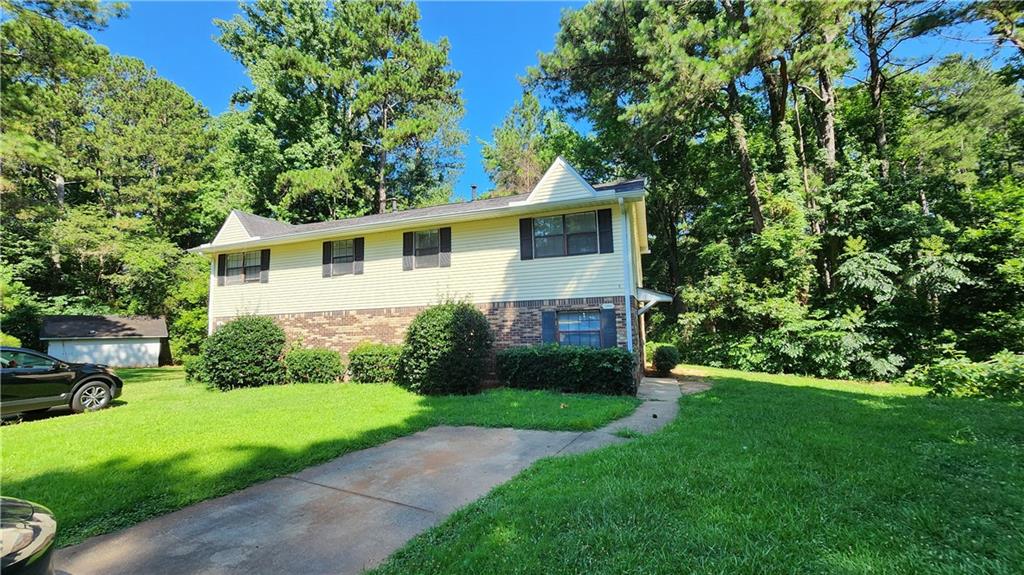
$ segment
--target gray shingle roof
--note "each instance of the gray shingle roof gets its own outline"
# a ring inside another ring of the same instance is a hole
[[[529,193],[477,200],[470,202],[459,202],[344,219],[296,225],[235,210],[235,212],[250,235],[254,237],[269,238],[302,232],[322,230],[334,230],[343,231],[349,228],[379,223],[394,222],[425,217],[439,217],[473,211],[480,211],[506,207],[514,202],[526,200]],[[641,190],[645,187],[645,179],[634,179],[617,181],[594,185],[595,190],[619,193]]]
[[[164,338],[169,337],[164,317],[96,315],[58,315],[43,317],[40,339],[110,338]]]

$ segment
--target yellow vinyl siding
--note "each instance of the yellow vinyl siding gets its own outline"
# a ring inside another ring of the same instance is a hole
[[[531,192],[529,199],[530,203],[558,200],[589,198],[593,195],[584,182],[576,175],[559,159],[551,167],[542,179]]]
[[[247,240],[251,237],[245,229],[236,213],[232,212],[225,221],[212,243],[215,245]]]
[[[365,235],[364,274],[322,278],[322,240],[270,246],[271,253],[268,283],[211,287],[210,316],[217,318],[248,314],[273,314],[430,305],[448,298],[457,298],[479,303],[503,301],[622,295],[623,291],[623,253],[620,209],[612,204],[614,253],[522,260],[519,251],[519,217],[507,217],[452,224],[451,267],[402,270],[402,232],[433,227],[428,226]],[[532,217],[588,210],[532,213]]]

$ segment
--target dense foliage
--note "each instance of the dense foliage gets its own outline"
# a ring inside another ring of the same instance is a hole
[[[293,347],[286,352],[283,359],[286,379],[289,383],[330,383],[339,381],[345,375],[341,355],[336,351],[324,348],[313,348]]]
[[[977,2],[951,10],[936,2],[891,0],[780,2],[619,2],[600,0],[563,15],[555,46],[528,75],[527,88],[545,93],[558,111],[594,128],[583,143],[564,146],[536,127],[520,146],[505,146],[497,131],[491,152],[508,156],[489,162],[508,171],[555,152],[571,155],[587,178],[647,176],[652,253],[644,259],[645,284],[676,295],[673,303],[649,314],[650,338],[677,344],[685,361],[757,370],[811,373],[830,377],[891,378],[913,366],[938,360],[945,345],[953,345],[977,361],[1003,349],[1024,352],[1024,100],[1021,89],[1019,23],[1024,12],[1010,2]],[[908,57],[911,44],[967,21],[982,21],[1003,47],[984,59],[955,55],[930,61]],[[513,128],[529,108],[525,99],[505,123]]]
[[[935,395],[966,397],[979,397],[1005,399],[1024,399],[1024,354],[1015,354],[1005,351],[995,354],[991,359],[981,362],[973,362],[962,354],[952,351],[949,355],[932,364],[915,366],[902,379],[902,383],[929,388],[931,393]]]
[[[199,357],[189,364],[189,377],[210,387],[226,390],[236,388],[281,384],[285,381],[285,371],[281,360],[285,342],[284,332],[272,319],[258,316],[243,316],[222,326],[203,342]]]
[[[676,367],[681,361],[681,356],[677,347],[673,344],[656,343],[647,346],[650,360],[654,368],[655,372],[662,376],[669,375],[672,369]]]
[[[481,311],[471,304],[460,302],[447,302],[429,308],[419,313],[414,319],[407,330],[396,374],[396,384],[422,395],[455,394],[479,393],[488,368],[494,338],[487,320]]]
[[[645,285],[676,295],[673,302],[649,313],[649,339],[677,344],[686,362],[881,380],[942,359],[950,345],[977,363],[1002,350],[1024,353],[1024,11],[1017,0],[983,0],[955,5],[922,0],[810,0],[803,2],[619,2],[599,0],[563,14],[554,49],[523,77],[527,92],[483,146],[483,162],[499,194],[527,191],[554,157],[562,154],[590,180],[646,176],[652,253],[643,259]],[[418,8],[411,2],[243,2],[235,18],[217,22],[220,45],[245,67],[252,86],[236,91],[232,109],[215,118],[184,91],[138,60],[112,54],[89,35],[126,14],[127,5],[86,0],[1,0],[5,15],[0,24],[0,136],[0,191],[3,195],[0,324],[26,346],[37,347],[40,315],[60,313],[119,313],[167,315],[174,359],[194,357],[205,335],[209,261],[184,251],[212,237],[231,207],[299,223],[444,201],[460,166],[462,102],[446,39],[427,41],[420,32]],[[949,34],[994,42],[990,54],[920,59],[921,44]]]
[[[498,377],[502,384],[511,388],[556,390],[564,392],[609,394],[614,395],[635,395],[637,388],[634,373],[636,361],[632,354],[621,348],[598,349],[586,347],[546,344],[542,345],[514,347],[499,351],[496,358]]]
[[[127,4],[77,0],[2,0],[0,90],[0,191],[3,195],[0,266],[0,324],[27,346],[36,347],[42,314],[110,313],[167,315],[173,359],[184,362],[198,353],[207,328],[208,260],[184,251],[211,239],[232,207],[297,222],[358,215],[383,209],[383,195],[401,207],[447,201],[464,137],[457,125],[463,111],[455,72],[449,68],[447,41],[427,42],[420,33],[416,5],[392,0],[380,3],[276,2],[241,3],[239,17],[219,22],[221,46],[245,66],[253,86],[236,93],[237,107],[213,119],[192,96],[136,59],[111,54],[89,35],[127,13]]]
[[[369,342],[362,342],[349,352],[348,357],[349,362],[348,373],[351,380],[357,383],[386,383],[395,381],[398,364],[402,354],[402,346]]]

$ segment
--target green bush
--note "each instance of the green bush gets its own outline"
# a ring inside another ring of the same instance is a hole
[[[370,342],[361,342],[348,355],[349,362],[348,371],[351,380],[358,383],[382,383],[395,381],[397,368],[402,352],[402,345],[383,344]]]
[[[655,371],[660,375],[666,376],[670,374],[671,370],[681,362],[680,354],[678,349],[675,345],[666,343],[648,343],[645,347],[645,352],[650,359]]]
[[[396,375],[396,383],[414,392],[427,395],[476,393],[480,390],[493,344],[493,336],[485,316],[472,304],[450,302],[431,307],[417,315],[408,329]]]
[[[285,341],[284,332],[270,319],[265,317],[247,316],[233,320],[216,331],[203,343],[199,359],[190,365],[191,377],[209,386],[224,390],[241,387],[253,387],[283,383],[285,370],[280,360]]]
[[[959,352],[950,351],[946,357],[931,364],[914,366],[900,381],[906,384],[930,388],[931,395],[962,397],[979,397],[1009,399],[1017,399],[1024,398],[1024,354],[1017,354],[1004,350],[986,361],[975,363]]]
[[[0,345],[4,346],[13,347],[21,347],[21,343],[20,339],[12,335],[0,332]]]
[[[336,382],[342,378],[344,371],[341,356],[337,351],[324,348],[306,348],[296,347],[289,350],[283,358],[287,381],[291,383],[329,383]]]
[[[619,395],[635,395],[637,388],[634,372],[636,365],[634,355],[621,348],[598,349],[582,347],[549,344],[535,346],[515,347],[499,351],[497,355],[497,370],[500,381],[507,387],[525,389],[545,389],[565,392],[596,393]]]

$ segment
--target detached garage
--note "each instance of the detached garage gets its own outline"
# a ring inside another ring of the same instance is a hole
[[[168,355],[166,351],[168,333],[164,318],[140,316],[67,316],[44,316],[40,337],[47,345],[47,354],[65,361],[75,363],[96,363],[119,367],[157,367]]]

